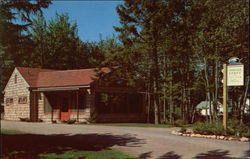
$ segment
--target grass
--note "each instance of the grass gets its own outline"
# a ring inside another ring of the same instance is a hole
[[[82,158],[87,159],[136,159],[132,156],[121,152],[121,151],[113,149],[109,150],[93,151],[76,151],[72,150],[63,152],[65,153],[59,154],[54,153],[46,154],[42,154],[39,156],[43,159],[53,159],[57,158],[64,159],[78,159]]]
[[[172,125],[164,124],[159,124],[155,125],[157,124],[142,123],[99,123],[101,124],[97,123],[93,123],[90,125],[103,126],[112,126],[127,127],[143,127],[158,128],[168,128],[173,127]]]
[[[47,135],[31,134],[14,130],[1,129],[1,136],[3,149],[2,154],[2,158],[12,158],[25,159],[30,158],[53,159],[115,159],[135,159],[135,157],[115,149],[110,148],[115,145],[123,145],[128,142],[132,142],[136,139],[128,139],[128,137],[107,135],[91,134],[87,134],[68,136],[63,134],[55,135]]]
[[[1,134],[11,134],[9,135],[13,134],[11,135],[18,134],[25,134],[25,132],[22,132],[17,130],[13,130],[1,129]]]

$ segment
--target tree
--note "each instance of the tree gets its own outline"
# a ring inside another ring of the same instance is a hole
[[[35,46],[31,56],[29,60],[29,65],[33,67],[36,66],[44,68],[61,69],[67,69],[80,68],[82,65],[82,63],[86,65],[86,58],[82,55],[84,52],[84,47],[87,48],[79,38],[77,34],[77,24],[69,22],[69,16],[66,14],[56,14],[56,17],[51,19],[47,24],[43,16],[41,14],[38,18],[33,20],[33,25],[30,30],[31,38]]]
[[[1,60],[0,67],[1,78],[0,91],[2,92],[3,88],[7,81],[14,66],[23,64],[23,56],[29,48],[30,42],[28,35],[24,33],[31,24],[31,16],[36,14],[41,11],[42,8],[47,8],[51,2],[50,0],[46,0],[42,1],[38,0],[33,1],[25,0],[19,1],[21,0],[1,0],[0,3],[0,56]]]
[[[212,110],[216,110],[217,100],[218,102],[219,84],[218,73],[222,63],[227,62],[228,57],[236,56],[241,57],[245,63],[247,58],[245,49],[248,48],[248,32],[246,27],[248,23],[248,15],[245,11],[248,7],[248,2],[243,0],[241,1],[218,1],[206,0],[205,3],[200,1],[193,1],[193,3],[189,14],[193,16],[195,12],[196,13],[191,23],[195,29],[193,36],[193,49],[200,64],[204,66],[204,69],[202,69],[206,90],[206,95],[208,100],[213,104],[214,108],[209,109]],[[216,111],[214,111],[212,118],[216,118]],[[242,34],[244,31],[244,35]]]
[[[186,1],[179,0],[177,1],[144,1],[140,0],[134,1],[127,0],[124,4],[117,7],[117,11],[120,17],[120,20],[122,27],[114,29],[120,33],[119,37],[124,47],[124,51],[119,55],[123,57],[123,69],[133,70],[132,77],[133,78],[139,77],[145,81],[144,90],[147,88],[148,98],[153,99],[148,102],[149,106],[153,103],[154,111],[154,122],[159,124],[160,115],[159,117],[161,107],[165,108],[165,103],[162,107],[160,97],[162,92],[167,93],[161,89],[166,87],[166,83],[162,88],[161,82],[169,82],[171,90],[175,86],[177,90],[177,84],[170,84],[173,83],[174,63],[172,56],[176,53],[174,47],[176,46],[174,40],[176,40],[174,32],[179,30],[175,28],[180,24],[182,15],[185,10]],[[170,107],[174,107],[172,102],[174,89],[170,95]],[[169,76],[164,72],[166,68],[171,70]],[[166,76],[170,77],[170,80],[166,81]],[[170,60],[167,67],[166,60]],[[170,112],[170,119],[172,115],[172,112]],[[164,101],[167,96],[164,96]]]

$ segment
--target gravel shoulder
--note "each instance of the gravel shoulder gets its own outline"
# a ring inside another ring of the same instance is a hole
[[[103,138],[98,138],[94,137],[88,139],[90,143],[94,141],[98,143],[99,142],[104,144],[108,142],[110,147],[111,148],[115,148],[134,155],[141,159],[186,159],[193,158],[197,159],[206,158],[210,159],[215,158],[221,158],[225,159],[234,158],[246,158],[250,157],[249,154],[250,145],[246,142],[230,141],[217,140],[200,138],[193,138],[189,137],[177,136],[170,134],[170,132],[178,128],[149,128],[127,127],[104,126],[86,125],[71,125],[61,124],[39,123],[32,123],[8,121],[1,121],[1,128],[6,129],[13,130],[17,130],[29,133],[36,134],[50,135],[63,134],[67,136],[96,134],[98,136],[103,136]]]

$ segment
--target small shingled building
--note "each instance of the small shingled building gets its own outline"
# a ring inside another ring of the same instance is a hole
[[[104,67],[98,70],[94,68],[88,69],[66,70],[56,70],[22,67],[16,67],[13,72],[4,90],[4,120],[20,120],[20,118],[27,118],[31,121],[35,122],[39,121],[50,122],[56,121],[58,122],[71,119],[80,122],[84,122],[88,121],[92,118],[96,122],[145,122],[146,118],[146,110],[144,102],[144,95],[131,88],[124,87],[117,85],[108,85],[102,80],[102,76],[107,76],[112,72],[110,68]]]

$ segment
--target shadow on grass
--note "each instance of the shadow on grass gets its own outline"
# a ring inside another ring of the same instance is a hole
[[[39,158],[39,154],[47,154],[52,153],[61,154],[65,152],[70,150],[79,151],[98,151],[106,149],[110,149],[113,145],[124,146],[139,146],[144,143],[143,141],[127,134],[125,135],[98,134],[86,134],[68,135],[64,134],[56,135],[47,135],[25,134],[1,134],[2,144],[2,158],[21,159],[34,159]]]
[[[236,159],[232,157],[229,157],[229,151],[217,149],[218,150],[215,150],[209,151],[205,153],[201,153],[197,155],[192,159]],[[182,157],[174,152],[175,151],[172,151],[168,152],[157,158],[158,159],[182,159]],[[147,159],[151,158],[151,156],[152,152],[146,152],[148,153],[144,153],[140,155],[139,156],[137,159]],[[250,151],[247,151],[245,155],[246,155],[246,157],[248,157],[247,155]],[[184,158],[186,157],[184,156],[183,156]],[[245,158],[244,156],[243,158]]]
[[[169,152],[168,152],[164,154],[158,158],[156,159],[181,159],[181,156],[177,155],[175,152],[171,151]],[[148,159],[152,157],[152,151],[144,153],[143,153],[140,155],[139,156],[137,159]]]
[[[230,155],[229,152],[230,151],[225,150],[225,151],[218,149],[217,150],[213,150],[209,151],[206,153],[202,153],[198,154],[195,158],[194,156],[194,159],[234,159],[228,156]]]
[[[159,159],[181,159],[181,156],[172,151],[171,151],[169,152],[168,152],[158,158]]]

